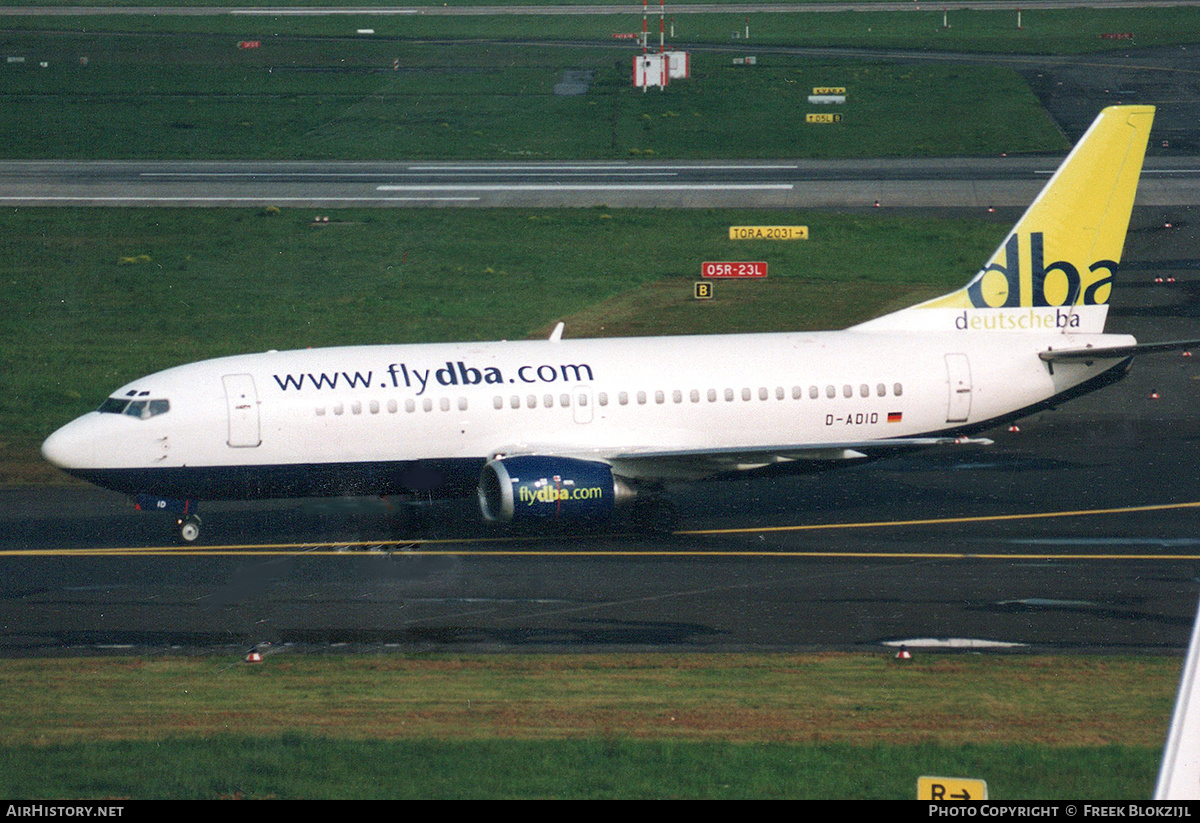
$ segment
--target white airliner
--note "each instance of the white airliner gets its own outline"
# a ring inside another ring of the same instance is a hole
[[[99,407],[52,433],[41,448],[47,460],[73,475],[138,497],[141,506],[176,512],[184,540],[198,538],[197,500],[368,494],[477,495],[484,517],[492,522],[602,517],[641,494],[673,480],[696,480],[742,471],[805,471],[926,446],[964,442],[986,429],[1107,384],[1123,375],[1134,353],[1184,346],[1182,342],[1139,347],[1132,336],[1103,334],[1112,279],[1118,267],[1154,112],[1145,105],[1104,109],[986,265],[965,286],[950,294],[839,332],[562,340],[560,326],[549,340],[363,346],[259,353],[208,360],[168,369],[123,385]]]

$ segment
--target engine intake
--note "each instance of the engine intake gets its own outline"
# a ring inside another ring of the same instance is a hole
[[[601,462],[559,457],[532,455],[519,455],[490,461],[483,468],[478,488],[480,507],[486,520],[493,522],[595,519],[608,517],[619,503],[633,496],[633,492],[618,478],[614,476],[609,465]]]

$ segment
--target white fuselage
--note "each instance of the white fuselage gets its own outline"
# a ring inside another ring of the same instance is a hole
[[[393,492],[399,466],[430,466],[457,476],[458,486],[492,456],[516,453],[566,455],[613,462],[630,479],[669,479],[670,471],[656,472],[640,462],[620,463],[621,454],[753,450],[973,431],[1075,389],[1118,365],[1114,360],[1046,365],[1037,353],[1052,348],[1131,344],[1132,338],[1120,335],[841,332],[366,346],[273,352],[220,358],[172,368],[132,382],[112,397],[167,401],[169,410],[155,415],[91,412],[54,433],[42,450],[53,463],[102,485],[154,494],[181,494],[191,482],[191,497],[315,494],[373,490],[383,466],[391,479],[380,492]],[[321,481],[277,483],[287,471]],[[422,488],[421,472],[401,482],[400,486]],[[221,480],[227,472],[239,476],[237,492]],[[361,482],[351,482],[357,467],[365,469]]]

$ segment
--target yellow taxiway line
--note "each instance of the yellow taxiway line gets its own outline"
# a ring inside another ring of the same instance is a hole
[[[488,537],[461,539],[413,539],[378,541],[340,541],[324,543],[285,543],[190,546],[10,549],[0,551],[0,557],[171,556],[326,556],[359,557],[384,553],[429,556],[465,554],[462,547],[472,544],[531,543],[548,539],[543,535],[520,537]],[[967,559],[1040,560],[1200,560],[1200,554],[1090,553],[1053,554],[950,552],[802,551],[755,549],[714,550],[698,549],[584,549],[554,550],[513,548],[470,551],[471,556],[651,557],[662,556],[835,558],[854,559]],[[765,534],[829,530],[872,529],[1019,521],[1157,512],[1200,508],[1200,501],[1097,509],[903,520],[686,530],[673,531],[674,536],[719,536]],[[599,535],[604,539],[630,535]]]

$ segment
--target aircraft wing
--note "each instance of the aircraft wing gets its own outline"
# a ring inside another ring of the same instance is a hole
[[[940,446],[991,445],[993,441],[985,438],[950,437],[906,437],[875,440],[814,444],[789,444],[763,448],[734,447],[693,450],[632,450],[606,457],[616,473],[635,478],[694,479],[733,472],[764,468],[773,465],[802,462],[827,463],[868,458],[914,449]]]

